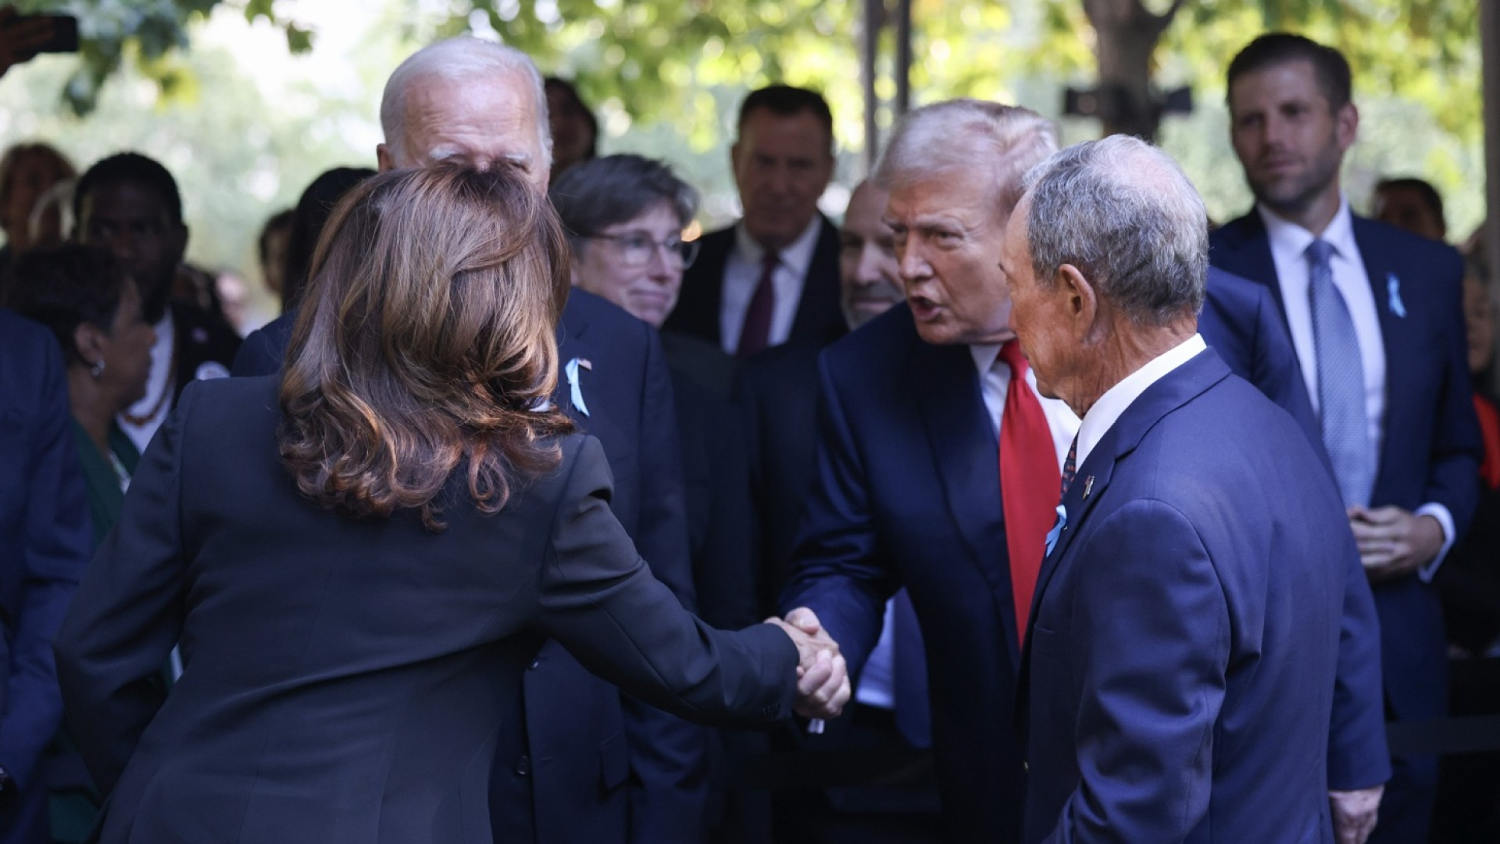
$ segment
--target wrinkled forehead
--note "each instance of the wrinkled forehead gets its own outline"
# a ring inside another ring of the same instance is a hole
[[[527,81],[519,74],[507,74],[496,78],[458,80],[429,76],[414,80],[406,93],[403,110],[404,141],[402,166],[421,166],[439,160],[458,157],[480,165],[502,159],[533,161],[541,159],[538,108]]]

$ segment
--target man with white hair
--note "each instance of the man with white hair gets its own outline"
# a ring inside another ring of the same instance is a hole
[[[619,693],[616,688],[590,674],[555,641],[543,642],[523,681],[523,698],[496,718],[505,727],[498,736],[491,781],[491,820],[497,841],[578,842],[701,842],[707,793],[706,732]],[[615,481],[611,507],[656,575],[690,608],[695,605],[671,385],[659,341],[653,329],[602,299],[574,287],[558,325],[559,360],[567,362],[554,400],[605,447]],[[550,139],[542,78],[526,54],[499,44],[466,37],[441,41],[412,54],[389,77],[380,106],[384,140],[376,149],[380,170],[419,167],[454,157],[481,169],[508,161],[523,168],[539,191],[545,192],[550,178]],[[284,352],[292,321],[287,316],[265,328],[267,342]]]
[[[1021,674],[1029,764],[1024,841],[1330,841],[1327,756],[1345,600],[1358,557],[1333,480],[1298,424],[1231,371],[1196,331],[1207,272],[1206,215],[1197,193],[1171,159],[1138,139],[1116,136],[1063,150],[1035,170],[1006,230],[1001,266],[1012,301],[1012,322],[1043,394],[1061,399],[1083,418],[1063,472],[1063,495],[1033,600]]]
[[[794,623],[821,624],[840,644],[852,672],[861,672],[878,639],[888,598],[905,586],[924,639],[936,775],[949,837],[962,842],[1008,842],[1018,838],[1024,782],[1020,748],[1011,725],[1020,639],[1043,544],[1056,504],[1062,458],[1079,421],[1063,403],[1038,396],[1009,326],[1009,302],[997,268],[1003,235],[1024,172],[1057,148],[1052,125],[1030,110],[975,100],[952,100],[914,110],[898,127],[875,173],[875,184],[890,193],[883,220],[891,227],[906,300],[825,350],[819,360],[819,431],[815,478],[780,604]]]

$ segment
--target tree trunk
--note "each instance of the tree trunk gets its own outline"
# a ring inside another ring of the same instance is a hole
[[[1165,13],[1158,15],[1147,10],[1141,0],[1083,0],[1084,10],[1094,29],[1103,130],[1105,135],[1120,133],[1139,136],[1149,141],[1154,139],[1161,120],[1161,109],[1151,85],[1151,58],[1160,37],[1184,1],[1175,0]]]

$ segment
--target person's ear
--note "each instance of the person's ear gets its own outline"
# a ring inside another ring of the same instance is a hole
[[[377,144],[376,153],[378,171],[382,173],[396,169],[394,159],[387,145],[383,142]]]
[[[73,334],[73,341],[74,347],[86,367],[92,367],[104,359],[104,354],[108,339],[108,335],[99,327],[87,322],[80,322],[75,328]]]
[[[1335,116],[1335,125],[1336,139],[1342,152],[1346,151],[1356,141],[1359,119],[1358,111],[1353,102],[1349,102],[1339,109]]]
[[[1063,264],[1056,271],[1053,282],[1056,287],[1061,288],[1059,292],[1062,298],[1063,315],[1071,329],[1071,333],[1081,341],[1089,336],[1098,316],[1098,301],[1097,294],[1093,286],[1075,265]]]

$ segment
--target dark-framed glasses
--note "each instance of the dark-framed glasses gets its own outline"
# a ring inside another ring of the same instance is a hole
[[[629,231],[618,234],[590,234],[589,239],[609,241],[616,244],[621,265],[632,267],[640,267],[649,263],[658,248],[662,249],[667,265],[685,268],[692,264],[698,253],[699,241],[685,241],[675,235],[658,242],[649,233],[642,231]]]

